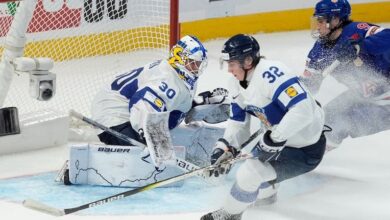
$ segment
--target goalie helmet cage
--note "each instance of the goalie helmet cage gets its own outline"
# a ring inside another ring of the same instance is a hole
[[[69,109],[74,109],[86,115],[90,115],[90,107],[93,97],[102,86],[112,80],[113,76],[121,72],[125,72],[157,59],[167,59],[170,47],[176,43],[179,37],[178,12],[178,0],[34,0],[12,1],[0,0],[0,53],[3,63],[5,51],[10,47],[8,43],[10,38],[26,38],[23,56],[28,57],[47,57],[54,60],[54,68],[50,71],[57,75],[56,95],[50,100],[45,102],[36,100],[29,96],[29,76],[17,76],[13,74],[13,79],[4,102],[3,106],[17,106],[21,115],[45,109],[52,109],[67,113]]]

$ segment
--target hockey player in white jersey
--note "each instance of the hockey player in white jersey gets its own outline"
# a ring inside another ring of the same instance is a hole
[[[207,51],[200,41],[195,36],[183,36],[171,50],[169,59],[156,61],[117,76],[112,83],[97,94],[92,105],[92,115],[93,119],[110,128],[124,134],[133,139],[146,144],[152,160],[156,166],[160,166],[164,162],[174,159],[174,155],[169,130],[175,128],[184,118],[186,114],[192,107],[194,95],[196,90],[198,77],[204,72],[207,64]],[[103,143],[111,145],[128,145],[130,144],[106,132],[102,132],[98,136]]]
[[[206,164],[213,147],[213,143],[223,134],[223,129],[211,124],[227,121],[230,102],[227,98],[227,90],[220,88],[201,93],[194,97],[197,85],[197,79],[205,70],[207,63],[207,56],[206,49],[199,40],[192,36],[185,36],[173,47],[168,60],[159,60],[116,76],[111,83],[96,94],[92,104],[92,113],[93,121],[110,128],[98,134],[98,138],[105,144],[95,143],[96,135],[92,141],[89,134],[95,134],[95,130],[87,132],[87,137],[82,134],[73,139],[83,141],[91,139],[92,143],[78,143],[72,145],[68,165],[69,169],[64,168],[58,179],[63,179],[65,184],[81,184],[126,187],[139,187],[183,173],[182,164],[170,163],[174,159],[185,159],[200,166]],[[203,120],[210,124],[195,123],[190,126],[183,125],[172,131],[185,118],[186,123]],[[135,141],[141,142],[140,146],[128,146]],[[112,130],[122,133],[122,138],[115,134]],[[148,149],[142,149],[146,145]]]
[[[291,75],[290,71],[282,62],[267,60],[260,56],[260,46],[253,36],[239,34],[230,38],[223,46],[221,61],[227,61],[229,71],[236,79],[232,78],[230,92],[233,98],[231,105],[231,114],[223,137],[216,144],[211,157],[211,164],[217,164],[224,160],[237,156],[240,152],[239,146],[248,139],[250,132],[250,123],[252,116],[257,117],[265,128],[263,134],[259,135],[259,140],[247,148],[254,147],[251,151],[255,158],[246,160],[238,169],[235,182],[223,204],[222,209],[203,215],[202,220],[239,220],[246,208],[257,200],[271,196],[275,196],[277,183],[313,170],[321,161],[325,150],[326,140],[323,134],[324,118],[324,112],[312,96],[301,83],[296,76]],[[210,175],[220,174],[224,169],[215,169]]]

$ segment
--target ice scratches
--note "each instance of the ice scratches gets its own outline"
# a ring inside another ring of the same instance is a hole
[[[157,181],[157,175],[158,175],[164,171],[165,169],[165,168],[161,170],[160,170],[156,168],[156,170],[151,173],[148,177],[144,178],[137,179],[133,180],[129,180],[127,179],[120,182],[119,186],[122,186],[123,183],[128,182],[137,182],[146,181],[152,178],[153,178],[156,183]]]
[[[187,160],[198,165],[203,166],[209,165],[208,158],[210,157],[211,149],[212,151],[212,146],[207,147],[210,143],[209,142],[215,143],[214,139],[207,136],[211,133],[215,133],[213,129],[199,129],[194,132],[194,133],[193,137],[197,137],[193,139],[190,145],[190,146],[186,148],[187,150],[187,154],[186,156]]]
[[[122,180],[118,185],[115,185],[104,177],[97,169],[90,167],[92,168],[80,168],[79,165],[79,161],[77,160],[76,159],[75,166],[78,171],[74,179],[76,184],[77,182],[78,176],[79,176],[81,172],[85,172],[92,171],[97,175],[103,180],[111,186],[117,186],[121,187],[123,184],[128,182],[131,183],[138,182],[147,181],[153,178],[155,183],[156,181],[157,183],[157,176],[163,172],[167,168],[161,169],[159,169],[157,168],[146,177],[145,178],[129,179]]]
[[[78,170],[77,175],[76,173],[74,180],[75,178],[75,183],[77,183],[78,176],[79,176],[81,172],[87,172],[91,170],[93,171],[99,176],[106,182],[112,186],[114,185],[109,181],[101,174],[99,173],[97,169],[93,168],[88,168],[84,169],[79,167],[79,160],[76,160],[75,165],[76,169]]]

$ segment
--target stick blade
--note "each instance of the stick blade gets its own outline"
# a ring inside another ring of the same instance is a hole
[[[65,214],[64,210],[58,209],[47,205],[38,201],[31,199],[27,199],[23,201],[23,205],[28,208],[42,212],[55,216],[61,216],[65,215]]]

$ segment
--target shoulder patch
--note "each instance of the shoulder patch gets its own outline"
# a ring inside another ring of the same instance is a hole
[[[298,95],[298,91],[293,87],[295,86],[291,86],[287,88],[284,92],[291,98],[292,98]]]
[[[368,25],[370,24],[364,23],[358,23],[357,26],[358,29],[367,30],[368,30],[370,26]]]
[[[278,98],[279,100],[283,105],[283,106],[287,107],[295,103],[295,98],[306,93],[304,89],[298,84],[300,83],[292,83],[294,84],[290,85],[285,89],[280,94]]]
[[[164,111],[165,107],[165,102],[159,97],[158,97],[152,93],[148,91],[145,94],[144,99],[150,103],[154,108],[157,107],[160,111]]]

